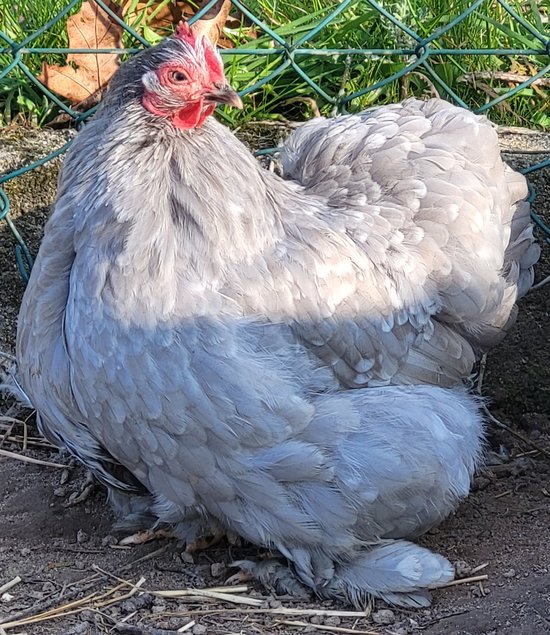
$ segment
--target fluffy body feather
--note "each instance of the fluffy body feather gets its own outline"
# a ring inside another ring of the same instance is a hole
[[[42,430],[51,440],[70,449],[110,487],[119,506],[138,517],[135,495],[142,494],[148,513],[175,526],[188,541],[210,523],[223,526],[257,544],[275,548],[292,563],[293,581],[281,587],[304,585],[324,597],[336,597],[361,605],[370,593],[394,603],[414,606],[427,604],[426,590],[452,579],[452,566],[444,559],[407,541],[441,521],[467,493],[481,451],[483,432],[477,402],[460,387],[480,351],[498,341],[513,321],[516,300],[530,285],[538,252],[532,241],[524,179],[501,163],[496,133],[486,120],[439,100],[407,102],[333,120],[316,119],[295,131],[282,155],[287,180],[263,170],[231,132],[211,118],[199,129],[184,130],[144,109],[142,77],[183,50],[174,38],[124,64],[98,113],[76,138],[63,166],[58,196],[21,308],[17,346],[21,383],[39,413]]]

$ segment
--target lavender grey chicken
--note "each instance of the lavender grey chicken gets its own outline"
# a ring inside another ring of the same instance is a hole
[[[241,105],[237,94],[227,85],[220,57],[210,43],[183,23],[173,37],[127,61],[116,74],[96,115],[77,136],[64,162],[56,202],[26,291],[19,318],[17,354],[21,384],[37,410],[42,432],[58,445],[67,447],[106,484],[118,509],[131,515],[143,510],[190,541],[213,524],[282,554],[283,564],[242,562],[244,569],[283,590],[306,589],[362,607],[371,595],[401,606],[428,605],[429,589],[449,582],[455,573],[447,559],[409,541],[443,520],[467,493],[484,444],[479,404],[463,386],[479,356],[503,337],[515,319],[517,299],[531,287],[538,250],[532,235],[525,179],[501,161],[496,131],[486,119],[439,100],[404,102],[330,120],[316,118],[293,133],[282,151],[285,179],[263,169],[232,132],[210,116],[217,103]]]

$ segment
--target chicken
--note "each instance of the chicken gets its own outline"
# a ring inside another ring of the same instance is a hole
[[[455,574],[447,559],[409,541],[443,520],[466,494],[483,449],[483,424],[478,401],[463,388],[478,355],[501,339],[515,319],[516,301],[531,285],[539,248],[533,243],[525,179],[501,162],[496,132],[487,120],[439,100],[405,102],[331,120],[316,119],[295,131],[283,150],[284,179],[263,169],[230,131],[210,116],[217,103],[241,105],[237,94],[227,85],[220,56],[208,42],[183,23],[173,37],[127,61],[116,74],[97,114],[77,136],[63,165],[57,200],[24,296],[19,319],[17,353],[20,382],[37,410],[42,431],[53,442],[68,448],[108,486],[114,506],[124,515],[170,524],[187,541],[220,527],[282,555],[282,563],[241,563],[244,569],[284,591],[312,590],[319,596],[364,605],[371,595],[402,606],[427,606],[428,590],[447,583]]]

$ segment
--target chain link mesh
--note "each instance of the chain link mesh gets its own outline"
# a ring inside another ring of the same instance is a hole
[[[492,24],[503,32],[503,48],[487,48],[447,47],[445,37],[454,29],[471,23],[486,0],[477,0],[470,3],[459,0],[455,2],[456,14],[442,17],[434,31],[426,35],[419,16],[404,17],[406,3],[369,0],[340,0],[316,13],[315,25],[310,27],[306,19],[300,21],[300,28],[275,28],[253,11],[247,3],[240,0],[231,0],[234,10],[263,36],[220,52],[235,64],[248,64],[251,68],[251,77],[245,86],[240,87],[240,96],[253,95],[271,85],[277,88],[277,79],[288,72],[334,114],[354,111],[368,104],[368,95],[374,101],[385,87],[414,74],[420,74],[432,89],[455,103],[478,112],[486,112],[530,87],[536,88],[542,82],[550,82],[545,76],[550,74],[550,39],[541,23],[533,25],[504,0],[491,0],[518,28],[515,41],[504,25]],[[95,107],[81,112],[56,95],[36,77],[26,62],[29,56],[43,56],[51,54],[90,53],[90,49],[46,48],[36,45],[40,37],[60,21],[64,21],[82,4],[82,0],[71,0],[54,16],[37,30],[20,41],[15,41],[0,30],[0,60],[9,60],[0,73],[0,83],[12,73],[19,72],[78,127],[93,114]],[[473,58],[477,56],[498,56],[503,59],[521,57],[537,60],[536,71],[504,90],[481,92],[481,99],[466,98],[450,85],[445,71],[451,66],[464,70],[458,61]],[[394,32],[394,40],[400,44],[400,48],[360,48],[318,47],[317,40],[323,31],[350,19],[346,12],[353,9],[353,20],[375,16]],[[71,142],[27,166],[0,176],[0,220],[6,222],[16,242],[16,258],[22,277],[27,280],[33,258],[10,216],[10,200],[1,186],[6,182],[40,166],[65,152]],[[358,60],[373,63],[388,63],[389,72],[382,79],[348,92],[346,88],[346,79],[352,62]],[[127,40],[135,42],[135,48],[113,49],[96,49],[92,53],[130,55],[150,43],[124,20],[103,0],[92,0],[125,30]],[[312,77],[308,63],[312,60],[326,60],[341,66],[342,81],[339,90],[329,89],[317,78]],[[211,0],[190,21],[200,20],[216,4],[217,0]],[[533,219],[550,239],[550,229],[534,211]],[[526,174],[550,165],[550,159],[524,169]],[[512,40],[525,45],[519,48],[506,47]],[[266,63],[255,64],[260,59]]]

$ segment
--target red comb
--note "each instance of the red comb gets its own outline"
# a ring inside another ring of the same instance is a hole
[[[178,24],[175,33],[175,37],[176,37],[194,44],[196,40],[196,37],[191,26],[185,21],[181,20]]]

